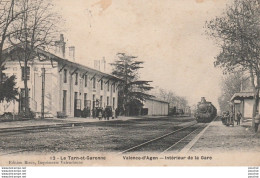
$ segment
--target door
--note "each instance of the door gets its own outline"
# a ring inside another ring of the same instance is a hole
[[[81,115],[81,101],[82,100],[78,99],[78,92],[75,92],[74,95],[74,117],[80,117]]]
[[[19,112],[24,112],[25,110],[25,89],[23,88],[21,88],[20,97],[20,105],[19,103],[20,107],[19,106],[20,110]],[[30,109],[30,90],[28,87],[28,105]]]
[[[66,114],[66,110],[67,98],[67,91],[65,90],[63,90],[63,100],[62,111],[65,115]]]

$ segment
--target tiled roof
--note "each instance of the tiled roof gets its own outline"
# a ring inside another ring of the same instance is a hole
[[[169,103],[169,102],[162,100],[159,99],[154,97],[152,97],[148,99],[145,100],[151,100],[164,103]]]
[[[236,99],[240,100],[239,99],[249,98],[253,98],[254,97],[254,93],[252,92],[238,92],[240,93],[235,93],[232,97],[230,101],[232,101]]]
[[[47,51],[43,50],[39,48],[37,48],[37,52],[41,53],[46,56],[51,60],[64,64],[71,66],[73,66],[78,68],[84,70],[103,76],[113,79],[115,79],[121,81],[119,78],[110,74],[105,73],[100,71],[86,66],[69,60],[59,57],[56,55]],[[8,48],[7,48],[2,52],[5,53],[9,53],[13,50],[18,47],[20,47],[20,45],[15,46],[17,47],[12,46]]]

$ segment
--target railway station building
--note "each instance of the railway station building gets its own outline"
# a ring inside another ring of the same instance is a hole
[[[36,49],[32,58],[28,63],[28,68],[26,76],[24,74],[24,66],[23,59],[19,60],[19,58],[22,46],[9,47],[3,51],[6,59],[5,65],[6,69],[4,72],[7,76],[16,75],[16,85],[19,95],[19,101],[13,101],[9,103],[4,102],[0,104],[0,114],[6,112],[17,113],[25,109],[24,100],[25,95],[24,82],[25,76],[28,80],[29,98],[29,104],[30,110],[36,113],[36,117],[40,115],[44,97],[44,109],[45,117],[55,117],[60,113],[69,117],[80,117],[83,109],[87,110],[90,116],[94,107],[103,107],[110,106],[114,109],[117,109],[118,99],[118,86],[121,81],[117,77],[80,64],[75,61],[75,47],[69,47],[69,57],[66,59],[65,52],[65,44],[63,35],[61,35],[59,41],[57,41],[56,46],[55,53],[48,52],[43,49]]]
[[[239,111],[240,111],[244,119],[252,119],[253,115],[253,111],[254,99],[253,101],[254,93],[252,92],[239,92],[237,93],[236,93],[232,96],[231,101],[233,104],[235,112],[236,113]],[[260,111],[260,103],[259,101],[259,106],[258,110]],[[236,114],[235,115],[236,118]]]

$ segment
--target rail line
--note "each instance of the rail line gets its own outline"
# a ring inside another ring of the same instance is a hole
[[[56,125],[54,126],[37,128],[33,127],[24,128],[20,129],[18,128],[14,130],[9,130],[6,132],[3,130],[0,131],[0,136],[4,136],[6,135],[11,136],[9,135],[25,134],[36,133],[40,132],[44,132],[52,130],[60,130],[64,129],[64,130],[73,128],[73,127],[77,128],[78,127],[83,127],[86,125],[79,125],[71,123],[64,125]],[[191,123],[187,126],[183,127],[161,136],[145,142],[143,143],[128,149],[120,153],[132,152],[131,151],[148,144],[174,134],[189,128],[190,128],[198,123]],[[42,149],[44,150],[49,148],[49,144],[47,145],[37,145],[33,147],[29,148],[23,148],[16,150],[11,150],[8,152],[3,153],[1,154],[0,152],[0,156],[13,154],[25,152],[29,152]],[[61,143],[65,144],[67,144],[65,143],[71,144],[79,142],[83,139],[81,138],[76,138],[76,137],[72,139],[74,140],[64,141]],[[50,143],[54,149],[57,146],[59,146],[60,142],[53,141],[55,142],[51,143]],[[78,147],[75,149],[79,149]]]
[[[192,141],[190,140],[187,141],[187,139],[188,137],[197,132],[201,130],[202,130],[203,127],[204,129],[206,124],[203,124],[205,125],[199,127],[195,130],[191,132],[187,135],[178,141],[176,142],[172,145],[166,149],[162,152],[160,153],[170,152],[168,151],[174,150],[178,150],[179,152],[178,144],[182,143],[182,142],[186,143],[190,143],[188,141]]]
[[[137,151],[141,149],[146,146],[150,145],[156,142],[181,132],[182,131],[187,131],[187,130],[192,128],[194,126],[198,124],[196,123],[173,131],[163,135],[147,141],[132,147],[125,150],[119,153],[119,154],[123,154],[124,153]],[[171,143],[171,148],[168,148],[168,147],[162,152],[167,151],[172,148],[176,145],[184,140],[189,136],[196,131],[197,131],[202,128],[201,127],[195,128],[195,130],[192,129],[191,133],[190,130],[188,134],[189,135],[182,136],[181,138],[177,138],[177,141],[172,145]]]
[[[30,151],[34,151],[36,149],[44,149],[49,148],[48,145],[41,145],[39,146],[34,146],[33,148],[29,148],[17,150],[1,154],[0,155],[1,156],[10,155],[12,154],[25,152]],[[74,139],[73,141],[71,141],[62,142],[66,144],[67,143],[74,143],[78,142],[82,140],[82,138],[78,139]],[[60,144],[60,143],[55,141],[52,146],[54,147],[54,148]]]
[[[17,135],[18,133],[25,134],[33,133],[44,132],[52,130],[56,130],[67,129],[75,127],[84,127],[82,126],[73,126],[71,123],[70,125],[62,126],[51,126],[45,127],[29,128],[16,129],[10,130],[6,130],[8,131],[2,130],[0,132],[0,136],[6,136]]]

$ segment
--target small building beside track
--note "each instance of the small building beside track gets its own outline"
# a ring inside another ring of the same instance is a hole
[[[144,104],[143,109],[143,111],[145,111],[144,115],[155,116],[167,116],[169,113],[169,103],[165,101],[160,100],[155,98],[149,98],[151,99],[146,99],[146,101],[142,104]]]
[[[232,96],[231,101],[232,102],[234,107],[235,116],[236,118],[236,114],[239,110],[241,113],[243,118],[246,119],[252,119],[254,101],[253,99],[254,95],[253,92],[238,92],[240,93],[236,93]],[[260,101],[259,103],[259,110],[260,108]]]

